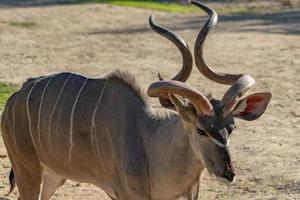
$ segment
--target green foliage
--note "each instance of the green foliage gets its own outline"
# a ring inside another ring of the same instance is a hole
[[[36,23],[29,21],[25,21],[21,22],[17,21],[10,21],[6,23],[10,26],[17,27],[30,28],[36,25]]]
[[[2,112],[3,109],[5,105],[7,100],[13,93],[17,91],[17,87],[15,86],[8,85],[3,83],[0,83],[0,111]]]
[[[177,3],[163,3],[158,1],[152,0],[104,0],[77,0],[78,3],[90,2],[103,3],[107,3],[115,5],[133,7],[149,9],[164,11],[168,12],[183,13],[189,13],[198,11],[200,10],[195,7],[190,5],[185,5]]]
[[[183,4],[177,3],[174,1],[166,3],[161,2],[157,0],[75,0],[75,2],[80,3],[86,3],[90,2],[95,3],[104,3],[121,6],[135,7],[140,8],[156,10],[178,13],[201,13],[200,9],[190,4]],[[264,10],[260,10],[254,7],[250,7],[245,4],[236,4],[232,3],[230,4],[226,4],[226,6],[219,6],[215,9],[218,14],[222,15],[231,14],[238,15],[251,14],[264,13]],[[278,10],[268,8],[268,11],[276,11]]]

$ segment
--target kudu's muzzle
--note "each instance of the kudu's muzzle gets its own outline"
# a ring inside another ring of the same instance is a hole
[[[226,166],[225,170],[223,172],[223,176],[227,181],[232,182],[235,180],[235,172],[233,167],[231,163],[228,163]]]

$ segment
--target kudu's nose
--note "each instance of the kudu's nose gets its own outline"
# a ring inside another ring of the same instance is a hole
[[[227,179],[229,182],[233,182],[235,179],[235,172],[230,170],[225,169],[223,173],[223,177]]]

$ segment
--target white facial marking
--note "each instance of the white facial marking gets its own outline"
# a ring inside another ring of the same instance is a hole
[[[91,139],[93,143],[93,146],[94,144],[97,152],[98,163],[100,160],[99,145],[97,141],[96,140],[96,131],[95,120],[95,116],[102,99],[104,93],[104,89],[105,90],[108,80],[107,78],[104,86],[100,94],[96,105],[92,115],[92,119],[91,132]]]
[[[226,144],[224,144],[220,142],[212,136],[207,132],[207,134],[214,143],[218,146],[222,148],[226,148],[229,147],[230,138],[228,137],[226,141],[227,141]]]
[[[230,184],[229,185],[234,183],[236,178],[237,177],[234,177],[232,182],[230,182],[225,178],[221,177],[217,177],[218,180],[226,184]]]
[[[88,80],[86,77],[85,80],[80,89],[78,93],[74,103],[71,111],[70,122],[70,131],[69,136],[70,140],[69,157],[69,163],[70,163],[72,158],[73,142],[73,121],[74,113],[76,106],[76,105],[81,94]]]
[[[212,141],[217,145],[222,148],[224,148],[228,147],[228,142],[225,144],[222,143],[215,139],[211,137]]]
[[[51,150],[51,148],[52,144],[50,139],[51,133],[52,118],[55,110],[60,99],[63,91],[66,85],[70,78],[73,74],[70,74],[66,79],[64,82],[62,87],[60,91],[56,101],[50,115],[49,122],[48,131],[48,135],[47,139],[49,143],[49,150]]]

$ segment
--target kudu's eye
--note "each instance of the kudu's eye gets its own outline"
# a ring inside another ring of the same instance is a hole
[[[202,130],[198,128],[197,129],[198,134],[202,135],[203,136],[207,136],[207,135],[204,130]]]
[[[235,125],[231,125],[227,127],[227,130],[230,135],[232,132],[236,127]]]

